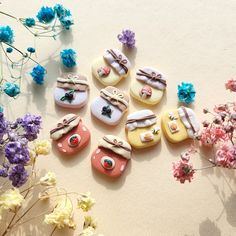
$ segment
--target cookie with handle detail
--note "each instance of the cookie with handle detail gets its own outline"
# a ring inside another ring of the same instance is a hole
[[[130,145],[124,140],[118,137],[111,135],[106,135],[101,139],[99,141],[98,148],[92,153],[91,160],[92,167],[103,174],[104,174],[110,177],[118,177],[122,175],[125,169],[128,162],[131,158],[131,154],[132,150]]]
[[[146,110],[141,110],[128,115],[126,125],[127,139],[131,146],[138,149],[145,148],[155,145],[160,141],[161,137],[161,132],[160,128],[159,121],[156,115],[150,110],[144,109]]]
[[[163,96],[165,90],[167,86],[166,80],[163,74],[162,74],[156,70],[148,67],[144,67],[146,68],[141,69],[140,68],[136,74],[136,80],[131,84],[130,93],[132,97],[141,102],[148,105],[154,105],[158,103],[159,103]]]
[[[196,137],[200,129],[200,124],[193,110],[189,108],[182,106],[177,109],[168,111],[167,111],[162,114],[161,123],[162,128],[165,135],[168,141],[172,143],[178,143],[185,140],[190,138],[193,139]]]
[[[57,78],[57,86],[54,91],[54,99],[56,104],[63,107],[70,108],[80,108],[84,106],[87,102],[88,98],[89,85],[86,77],[82,75],[70,73],[66,74],[63,74],[61,77]]]
[[[56,144],[58,150],[62,153],[66,155],[71,155],[76,153],[82,149],[87,146],[90,140],[90,132],[86,126],[83,123],[80,117],[74,114],[68,114],[60,119],[56,125],[51,129],[50,133],[50,137]]]
[[[117,49],[110,49],[105,51],[104,55],[96,59],[92,64],[92,72],[95,77],[96,78],[103,84],[107,86],[110,85],[115,85],[122,79],[127,77],[129,73],[131,65],[127,57],[121,52]]]
[[[92,103],[91,104],[91,111],[92,115],[96,117],[98,119],[106,124],[111,125],[117,125],[126,111],[127,111],[129,104],[129,98],[127,94],[120,90],[114,87],[110,86],[108,86],[100,91],[100,96],[94,99]]]

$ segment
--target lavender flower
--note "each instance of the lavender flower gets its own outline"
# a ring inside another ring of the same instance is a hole
[[[121,43],[129,48],[134,48],[135,46],[135,41],[136,43],[135,37],[135,33],[133,31],[126,29],[128,30],[123,30],[121,34],[118,34],[117,39],[118,37],[118,39]]]
[[[24,136],[27,140],[32,141],[36,139],[38,134],[41,127],[41,123],[42,121],[41,116],[31,115],[32,114],[27,114],[22,118],[18,118],[17,120],[18,124],[20,124],[23,128],[25,132]]]
[[[14,164],[26,164],[30,159],[30,157],[29,152],[27,146],[23,143],[19,141],[14,141],[16,142],[9,142],[5,147],[5,155],[9,162],[9,163]]]
[[[6,135],[7,131],[7,122],[4,117],[4,115],[1,111],[0,113],[0,141],[3,137],[5,133]]]
[[[12,185],[19,188],[20,187],[24,184],[25,184],[28,179],[28,174],[23,165],[19,164],[20,165],[17,165],[13,167],[12,168],[9,173],[9,180],[13,181],[12,182]]]

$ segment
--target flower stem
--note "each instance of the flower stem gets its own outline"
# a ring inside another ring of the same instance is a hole
[[[193,169],[196,171],[208,169],[216,167],[216,165],[210,165],[212,166],[201,167],[203,168]]]
[[[57,228],[56,226],[55,226],[50,235],[51,236],[53,235]]]
[[[0,11],[0,14],[2,14],[6,16],[10,17],[16,20],[18,20],[16,17],[10,14]]]

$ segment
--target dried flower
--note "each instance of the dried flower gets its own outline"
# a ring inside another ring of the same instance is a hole
[[[73,220],[73,206],[71,200],[67,198],[63,199],[60,199],[57,204],[52,213],[45,215],[44,222],[47,224],[51,224],[55,226],[59,229],[63,228],[67,226],[70,228],[75,229],[76,227],[75,223]]]
[[[183,82],[179,85],[178,86],[178,94],[177,92],[179,100],[179,101],[184,103],[189,104],[193,102],[194,102],[195,98],[195,96],[196,92],[194,87],[192,83],[187,83]]]
[[[20,165],[13,166],[10,171],[9,174],[9,180],[13,181],[12,182],[12,185],[15,187],[19,188],[20,187],[24,184],[25,184],[28,179],[28,174],[23,165],[19,164]]]
[[[48,155],[50,152],[51,145],[49,141],[45,140],[38,140],[40,141],[36,141],[35,144],[35,153],[38,155]]]
[[[45,6],[47,7],[42,6],[37,15],[38,20],[42,23],[43,23],[47,24],[52,22],[54,20],[55,16],[55,12],[53,8],[49,7]]]
[[[30,74],[35,82],[36,82],[36,84],[42,85],[44,83],[44,79],[46,72],[45,68],[40,65],[36,65],[38,66],[35,66]]]
[[[83,228],[85,229],[89,227],[93,227],[91,228],[95,229],[97,228],[97,222],[90,216],[85,216],[84,219],[84,224]]]
[[[117,39],[118,37],[118,39],[121,43],[129,48],[134,48],[135,46],[135,41],[136,43],[135,37],[135,33],[133,31],[126,29],[128,30],[123,30],[121,34],[118,34]]]
[[[11,44],[12,44],[14,40],[14,36],[13,31],[10,26],[1,26],[0,29],[0,42]]]
[[[23,24],[28,27],[32,27],[35,26],[35,22],[36,23],[34,18],[29,18],[31,17],[24,19],[24,23]]]
[[[236,164],[236,148],[234,146],[230,145],[223,144],[216,152],[216,164],[219,166],[226,168],[234,168]]]
[[[79,198],[77,200],[77,204],[78,208],[82,209],[84,212],[88,212],[92,207],[95,203],[95,199],[94,199],[90,196],[91,194],[90,192],[86,192],[88,193],[81,194]]]
[[[225,85],[226,89],[231,91],[232,92],[236,92],[236,80],[232,79],[228,81]]]
[[[6,94],[11,97],[16,97],[20,92],[20,88],[17,84],[8,82],[6,82],[3,86],[3,90],[5,93]]]
[[[61,62],[62,60],[63,65],[69,68],[71,68],[75,66],[76,66],[76,58],[77,54],[75,50],[71,49],[64,49],[64,50],[60,52]]]
[[[56,177],[55,173],[49,171],[46,175],[40,178],[40,184],[43,186],[55,186],[56,184]]]

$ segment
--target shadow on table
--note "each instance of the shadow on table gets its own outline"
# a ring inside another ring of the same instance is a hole
[[[199,228],[199,232],[200,236],[220,236],[222,235],[220,230],[216,224],[214,222],[207,218],[207,219],[200,223]]]

